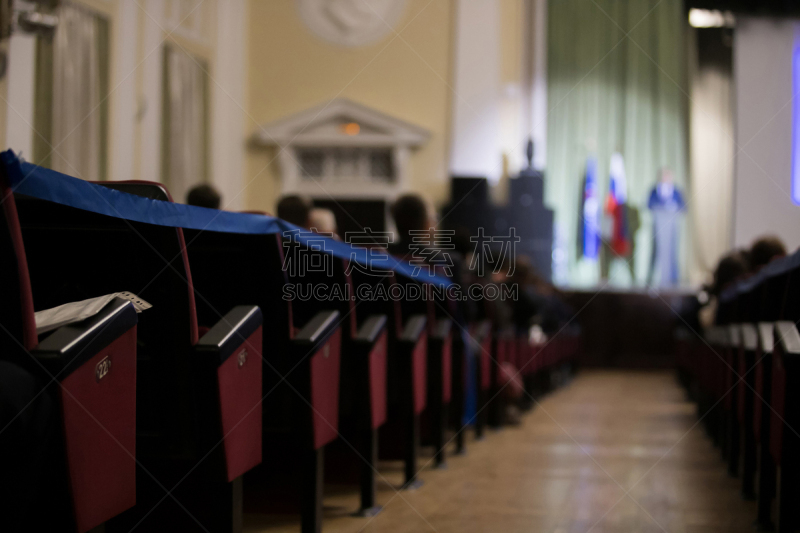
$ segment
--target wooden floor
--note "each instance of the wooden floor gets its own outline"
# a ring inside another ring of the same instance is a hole
[[[671,372],[586,371],[578,375],[568,386],[544,398],[532,411],[524,415],[520,426],[490,433],[482,442],[469,442],[467,455],[449,458],[447,470],[425,469],[421,475],[424,484],[416,490],[398,492],[392,487],[402,481],[398,464],[381,464],[380,472],[383,477],[378,497],[385,510],[371,519],[349,516],[357,507],[356,492],[326,487],[324,532],[550,532],[554,533],[649,532],[691,533],[752,531],[755,504],[741,500],[738,481],[727,476],[720,456],[697,421],[694,406],[687,402]],[[247,514],[246,532],[299,531],[299,518]]]

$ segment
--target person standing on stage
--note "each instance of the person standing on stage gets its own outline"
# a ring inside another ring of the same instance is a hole
[[[676,286],[679,280],[678,251],[679,214],[685,211],[685,203],[682,194],[674,184],[672,171],[665,167],[660,170],[659,181],[651,191],[648,202],[648,207],[653,214],[654,224],[654,244],[653,257],[647,284],[651,284],[654,273],[657,269],[659,275],[659,285],[663,287]]]

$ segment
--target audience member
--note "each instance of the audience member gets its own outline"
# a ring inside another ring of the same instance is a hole
[[[707,304],[697,311],[697,319],[700,325],[704,328],[710,327],[715,323],[719,296],[726,288],[747,275],[750,269],[746,250],[736,250],[721,258],[714,272],[712,284],[706,288],[708,299]]]
[[[749,253],[749,270],[752,274],[757,272],[771,261],[775,259],[786,255],[786,248],[782,241],[776,236],[765,236],[756,240],[751,247]]]
[[[311,200],[306,197],[298,195],[289,195],[281,198],[277,205],[276,213],[279,218],[298,226],[306,228],[310,227],[310,215],[313,208]]]
[[[217,190],[212,186],[208,184],[202,184],[194,187],[187,193],[186,203],[189,205],[215,209],[219,209],[221,204],[221,197]]]
[[[726,288],[745,276],[750,270],[746,254],[742,251],[736,250],[723,257],[719,262],[715,270],[713,282],[710,288],[711,295],[718,297]]]
[[[330,209],[322,208],[313,208],[310,210],[308,223],[310,229],[318,233],[334,236],[338,236],[338,232],[336,220],[334,213]]]
[[[394,242],[390,247],[390,251],[394,254],[409,259],[415,250],[414,241],[414,236],[420,237],[420,232],[431,232],[430,241],[434,241],[433,235],[435,224],[432,210],[427,202],[418,195],[414,194],[406,194],[398,199],[391,207],[391,212],[397,231]]]
[[[394,241],[389,247],[390,253],[411,262],[413,266],[431,265],[432,271],[450,278],[454,284],[466,289],[462,255],[456,251],[452,236],[448,233],[437,234],[434,212],[430,204],[417,194],[406,194],[398,199],[391,207],[391,211],[397,231]],[[471,313],[469,304],[463,301],[457,302],[449,301],[445,306],[440,305],[440,310],[449,307],[448,312],[458,325],[464,328]]]

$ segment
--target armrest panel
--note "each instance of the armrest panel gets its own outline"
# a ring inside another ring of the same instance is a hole
[[[482,320],[475,328],[475,332],[473,338],[481,345],[490,334],[492,325],[490,320]]]
[[[314,345],[324,340],[332,334],[338,328],[339,312],[335,310],[328,310],[317,313],[300,331],[295,337],[294,341],[302,345]]]
[[[222,365],[256,330],[262,326],[263,319],[261,309],[257,306],[236,306],[212,327],[198,342],[195,348],[197,352],[204,353],[213,352],[219,355],[218,364]]]
[[[374,344],[387,325],[387,315],[379,314],[374,315],[370,315],[358,331],[354,341],[361,343]]]
[[[742,342],[745,350],[754,351],[758,348],[758,333],[756,328],[753,324],[749,323],[742,323],[740,326],[741,330]]]
[[[261,462],[262,458],[262,338],[262,316],[259,306],[236,306],[217,323],[195,345],[195,353],[202,356],[197,369],[199,379],[197,387],[199,414],[206,419],[201,439],[207,444],[214,445],[222,436],[225,470],[229,483]],[[213,413],[218,413],[218,419],[214,420]]]
[[[432,337],[434,339],[441,340],[445,340],[449,335],[453,324],[450,319],[439,319],[433,328]]]
[[[412,315],[406,323],[400,336],[399,340],[403,342],[416,343],[417,341],[425,331],[427,320],[426,315]]]
[[[132,303],[116,298],[96,315],[82,322],[61,327],[41,343],[33,353],[54,375],[59,372],[60,386],[56,389],[61,419],[69,484],[74,514],[79,530],[86,531],[100,524],[135,504],[136,470],[132,457],[136,457],[136,378],[137,316]]]
[[[785,355],[795,355],[800,354],[800,335],[794,323],[790,321],[779,321],[775,323],[776,343],[779,343],[782,348]]]
[[[773,332],[774,328],[774,324],[770,322],[762,322],[758,324],[759,340],[762,354],[767,354],[772,352],[774,348],[774,337]]]
[[[436,322],[431,333],[429,352],[431,356],[441,358],[438,363],[441,372],[442,402],[449,403],[452,397],[452,362],[453,342],[451,333],[452,323],[451,319],[441,319]]]
[[[727,327],[728,338],[728,346],[734,348],[738,348],[741,343],[741,330],[739,324],[734,324]]]
[[[122,299],[116,298],[96,315],[81,322],[60,327],[40,343],[32,353],[53,376],[59,374],[59,380],[63,380],[71,373],[95,356],[97,352],[108,346],[138,323],[138,318],[132,303]]]

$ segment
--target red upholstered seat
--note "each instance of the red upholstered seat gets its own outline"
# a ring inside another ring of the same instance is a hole
[[[773,459],[778,466],[781,462],[782,454],[785,413],[786,377],[785,365],[780,348],[776,347],[776,350],[773,355],[772,368],[771,389],[772,391],[770,403],[772,407],[770,415],[770,437],[769,448]]]
[[[314,530],[320,527],[322,516],[321,500],[323,447],[338,437],[339,421],[340,373],[343,336],[351,330],[342,327],[342,314],[334,309],[313,308],[312,304],[301,305],[300,299],[287,296],[284,292],[289,280],[284,264],[286,258],[280,235],[225,234],[206,231],[187,230],[188,253],[194,268],[194,284],[203,300],[198,302],[198,314],[201,322],[212,320],[216,308],[223,308],[237,301],[245,301],[264,309],[265,334],[262,341],[264,361],[263,374],[264,391],[262,417],[265,436],[263,440],[265,458],[271,457],[276,446],[288,446],[295,455],[291,457],[282,456],[264,461],[263,469],[266,473],[278,468],[302,475],[301,500],[304,527]]]
[[[358,302],[358,312],[364,315],[385,315],[387,319],[387,331],[388,356],[386,360],[386,398],[386,424],[381,429],[379,451],[381,457],[405,460],[405,479],[407,484],[415,481],[417,470],[417,450],[419,438],[419,417],[428,403],[428,353],[429,345],[426,314],[404,313],[403,302],[396,298],[389,297],[400,285],[392,272],[374,272],[361,268],[353,271],[353,283],[357,291],[364,290],[369,297]],[[375,297],[383,294],[387,297]]]
[[[33,484],[38,492],[25,496],[38,502],[31,508],[22,500],[16,509],[6,509],[0,504],[3,515],[0,525],[12,514],[35,510],[41,502],[53,498],[60,502],[72,502],[68,509],[52,504],[48,517],[36,512],[20,518],[28,528],[64,527],[68,522],[76,531],[87,531],[134,505],[136,498],[135,468],[136,452],[136,314],[131,303],[118,300],[111,302],[97,315],[78,324],[63,327],[44,336],[41,343],[37,340],[34,315],[34,302],[25,250],[14,195],[8,187],[4,173],[0,177],[0,195],[2,199],[3,222],[0,231],[0,276],[7,289],[0,307],[0,323],[4,324],[0,337],[0,357],[17,365],[36,379],[42,389],[52,380],[58,384],[46,388],[45,394],[55,399],[58,413],[56,425],[58,434],[48,455],[56,459]],[[0,484],[19,483],[6,470]],[[0,491],[17,490],[17,486],[4,486]],[[62,299],[51,304],[68,303]],[[35,395],[27,405],[37,400]]]
[[[211,329],[200,339],[192,278],[182,230],[112,218],[31,198],[19,197],[18,206],[28,253],[35,301],[48,308],[65,298],[76,300],[129,289],[154,306],[140,315],[137,338],[136,448],[141,467],[137,473],[137,506],[107,524],[107,530],[127,530],[142,519],[142,527],[170,526],[180,528],[194,521],[185,508],[207,528],[220,531],[232,528],[237,520],[234,487],[229,483],[261,461],[261,311],[253,306],[220,308],[215,320],[203,324]],[[171,201],[162,185],[144,182],[106,182],[107,187],[158,200]],[[180,498],[181,506],[171,498],[163,499],[163,486],[169,485]]]

